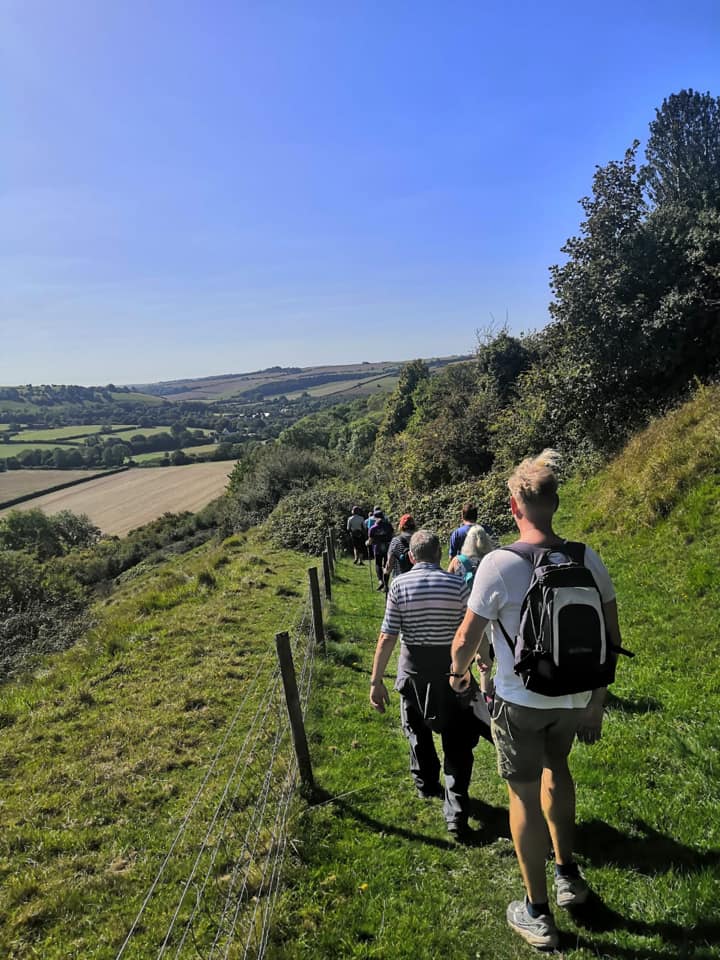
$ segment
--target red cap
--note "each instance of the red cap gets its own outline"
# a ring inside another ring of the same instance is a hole
[[[415,526],[414,519],[411,514],[405,514],[400,517],[399,523],[400,529],[408,526]]]

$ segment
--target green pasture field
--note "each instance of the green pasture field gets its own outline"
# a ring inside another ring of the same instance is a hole
[[[12,442],[0,443],[0,457],[6,458],[16,456],[23,451],[38,450],[53,450],[59,447],[65,450],[82,447],[82,441],[76,443],[64,442],[62,444],[37,442],[38,443],[25,443],[21,444]]]
[[[143,403],[152,406],[160,405],[166,402],[163,398],[141,393],[133,393],[111,392],[110,395],[113,400],[120,403]]]
[[[172,428],[168,425],[151,427],[131,427],[117,432],[113,432],[112,437],[121,440],[129,440],[134,436],[142,434],[147,437],[163,433],[170,433]]]
[[[80,425],[56,428],[44,429],[32,429],[24,430],[14,435],[15,439],[20,439],[24,441],[37,441],[50,442],[54,440],[61,440],[69,438],[80,438],[98,433],[104,424],[95,424],[93,425]]]
[[[132,459],[136,462],[141,463],[165,459],[166,452],[153,452],[133,455]],[[217,449],[218,443],[202,445],[192,447],[187,447],[183,448],[183,452],[189,455],[196,453],[207,453],[212,452]],[[171,456],[174,451],[169,451],[166,455]]]
[[[0,955],[5,960],[34,957],[50,960],[114,958],[242,698],[246,684],[274,652],[274,634],[291,628],[305,602],[308,558],[272,548],[258,535],[233,537],[222,545],[206,545],[146,573],[139,573],[96,610],[96,627],[77,647],[48,659],[25,678],[0,686],[0,768],[2,808],[0,839]],[[136,937],[128,957],[154,957],[185,875],[169,874],[159,888],[152,907],[157,929],[150,922]],[[181,868],[188,872],[196,850],[187,849]],[[248,731],[244,724],[235,735],[242,741]]]

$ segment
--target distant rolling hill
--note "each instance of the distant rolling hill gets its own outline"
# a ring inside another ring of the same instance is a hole
[[[225,400],[229,399],[258,400],[281,395],[298,395],[306,391],[311,394],[327,396],[347,393],[350,397],[369,392],[365,388],[372,383],[375,389],[391,389],[405,361],[382,361],[373,363],[365,362],[355,364],[307,367],[274,367],[252,372],[191,379],[184,379],[132,386],[146,394],[175,401],[196,400]],[[431,358],[426,361],[433,370],[451,363],[469,359],[467,355],[441,358]]]

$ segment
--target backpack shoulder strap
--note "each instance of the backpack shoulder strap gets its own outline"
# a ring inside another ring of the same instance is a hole
[[[561,549],[577,564],[584,565],[585,549],[585,544],[581,542],[565,541]]]
[[[513,543],[513,544],[501,547],[501,549],[514,554],[528,561],[533,568],[537,567],[543,558],[550,552],[547,548],[534,546],[530,544],[520,541]]]
[[[469,559],[461,553],[456,556],[459,561],[463,567],[466,573],[471,573],[473,572],[471,563]]]

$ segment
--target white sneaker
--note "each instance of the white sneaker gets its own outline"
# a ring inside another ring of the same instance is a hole
[[[507,909],[507,921],[510,927],[532,946],[546,949],[558,947],[558,933],[552,914],[546,914],[536,918],[531,917],[528,910],[526,900],[511,902]]]
[[[589,888],[587,883],[580,873],[577,877],[563,877],[556,874],[554,880],[556,895],[556,901],[558,906],[566,908],[580,905],[586,902],[589,894]]]

